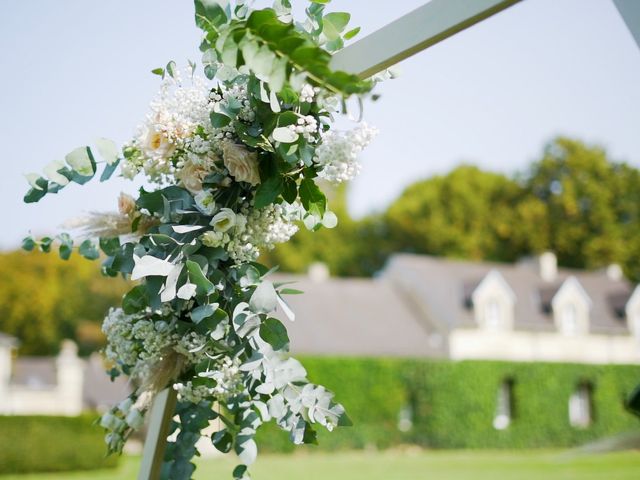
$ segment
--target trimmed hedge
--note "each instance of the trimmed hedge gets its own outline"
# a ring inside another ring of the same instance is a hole
[[[512,448],[566,447],[640,428],[640,422],[624,408],[624,402],[640,379],[640,367],[623,365],[593,365],[483,361],[444,361],[387,359],[324,358],[304,358],[303,362],[312,381],[325,385],[336,393],[336,399],[343,403],[354,423],[354,427],[338,429],[330,434],[319,429],[320,448],[324,450],[373,447],[383,448],[401,443],[415,444],[433,448]],[[568,415],[569,398],[576,388],[585,382],[593,387],[592,404],[592,422],[588,428],[575,428],[570,425]],[[513,408],[511,425],[504,430],[493,429],[498,388],[506,380],[513,381]],[[268,424],[258,432],[261,448],[266,451],[289,451],[293,449],[285,433]],[[408,407],[413,413],[413,427],[406,433],[398,431],[398,417],[401,410]]]
[[[106,448],[103,429],[94,424],[96,415],[84,415],[77,417],[47,416],[0,416],[0,473],[48,472],[97,469],[117,466],[118,456],[105,457]]]

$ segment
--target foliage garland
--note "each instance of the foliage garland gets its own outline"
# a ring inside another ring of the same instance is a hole
[[[330,69],[331,54],[357,33],[358,28],[345,32],[350,16],[343,12],[324,13],[326,0],[311,0],[304,23],[294,22],[289,0],[277,0],[272,8],[252,10],[248,2],[237,0],[233,6],[210,0],[195,0],[195,23],[204,33],[201,47],[205,79],[195,75],[195,63],[185,74],[172,62],[152,72],[163,78],[160,94],[133,140],[119,150],[113,142],[101,138],[94,143],[105,164],[99,179],[106,182],[120,166],[123,177],[131,179],[141,174],[158,187],[150,191],[141,188],[137,198],[121,194],[118,214],[94,214],[75,225],[83,238],[78,245],[68,233],[38,239],[26,237],[22,247],[49,252],[56,243],[61,258],[68,259],[75,247],[84,258],[97,259],[103,254],[102,271],[107,276],[121,275],[140,282],[123,297],[122,306],[111,310],[102,325],[109,342],[105,354],[112,363],[111,376],[129,375],[138,387],[130,396],[101,417],[110,453],[120,452],[132,432],[140,427],[155,394],[168,386],[178,391],[177,417],[163,467],[163,478],[190,479],[195,468],[191,461],[202,430],[215,418],[224,426],[210,438],[221,452],[236,451],[241,463],[233,472],[234,479],[248,478],[247,468],[258,455],[254,436],[260,424],[272,420],[289,433],[293,444],[314,443],[316,423],[329,429],[350,423],[342,406],[334,402],[332,393],[307,381],[305,368],[288,354],[289,340],[285,326],[272,315],[278,307],[293,321],[293,315],[282,296],[299,292],[268,279],[271,272],[256,262],[260,251],[291,238],[300,220],[310,230],[337,225],[318,180],[341,183],[359,172],[357,156],[376,132],[363,124],[348,132],[329,131],[335,114],[353,94],[360,99],[372,89],[374,81]],[[85,184],[97,174],[98,164],[93,149],[85,145],[70,152],[63,162],[53,162],[40,174],[27,175],[32,187],[23,199],[30,204],[62,189],[70,183]]]

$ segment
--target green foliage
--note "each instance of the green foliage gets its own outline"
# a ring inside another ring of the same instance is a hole
[[[92,179],[97,172],[97,164],[92,149],[88,146],[82,146],[75,149],[65,156],[66,165],[62,162],[52,162],[45,169],[45,177],[37,174],[31,174],[27,176],[32,187],[23,198],[26,203],[36,203],[48,194],[56,194],[71,182],[83,185]],[[103,158],[105,165],[100,181],[107,181],[114,172],[120,160],[115,144],[111,141],[106,139],[98,139],[95,145]]]
[[[638,372],[636,366],[603,366],[568,364],[520,363],[485,361],[465,361],[461,362],[391,359],[321,358],[303,358],[311,380],[320,382],[340,394],[341,401],[353,419],[354,427],[338,430],[329,435],[319,432],[320,448],[328,450],[374,446],[383,448],[403,443],[411,443],[434,448],[540,448],[573,446],[638,428],[638,421],[625,408],[625,401],[637,382]],[[582,429],[571,427],[568,418],[568,401],[575,388],[585,381],[594,386],[593,404],[594,420],[589,427]],[[499,431],[493,428],[498,389],[505,380],[513,381],[514,407],[512,423],[507,429]],[[293,450],[284,433],[268,425],[259,430],[258,437],[264,449],[281,452]],[[398,430],[398,417],[401,410],[409,408],[413,415],[413,429],[404,433]]]
[[[70,338],[78,342],[82,353],[86,354],[100,346],[102,339],[99,326],[108,308],[118,302],[128,286],[125,281],[104,278],[97,272],[93,263],[74,256],[67,262],[60,262],[56,257],[38,253],[28,254],[18,251],[0,254],[0,331],[17,337],[21,340],[20,353],[27,355],[48,355],[56,353],[63,338]],[[38,288],[33,288],[34,279],[38,279]]]
[[[99,469],[117,466],[118,457],[105,458],[103,433],[94,426],[95,417],[88,415],[77,417],[36,416],[0,416],[0,473],[50,472]]]
[[[530,236],[520,233],[517,229],[527,229],[528,225],[520,222],[518,209],[512,208],[524,195],[523,189],[515,182],[500,174],[484,172],[474,166],[461,166],[444,176],[437,176],[410,186],[403,193],[387,210],[385,217],[391,242],[398,251],[412,251],[418,253],[427,253],[471,259],[514,260],[524,249],[520,242]]]
[[[343,47],[342,34],[350,18],[349,13],[335,12],[323,16],[323,5],[313,5],[307,9],[307,14],[317,27],[312,33],[300,31],[294,23],[282,21],[274,9],[253,10],[247,18],[228,19],[223,9],[213,1],[195,0],[195,17],[197,26],[205,32],[205,38],[200,48],[209,58],[206,63],[213,64],[209,57],[214,57],[230,68],[244,65],[255,75],[268,84],[273,93],[281,93],[286,87],[299,82],[295,75],[304,75],[310,83],[342,96],[367,93],[373,85],[370,81],[359,79],[356,75],[330,70],[331,52]],[[322,32],[326,38],[325,49],[318,44]],[[355,34],[351,31],[347,35],[351,37]]]
[[[566,266],[582,268],[596,268],[615,261],[623,265],[628,276],[636,280],[640,279],[640,171],[626,164],[610,161],[602,148],[589,146],[578,141],[559,137],[548,145],[541,160],[533,164],[527,176],[525,185],[529,193],[545,205],[546,233],[545,246],[558,254],[560,262]]]

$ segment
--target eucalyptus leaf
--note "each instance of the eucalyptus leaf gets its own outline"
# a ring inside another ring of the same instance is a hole
[[[345,12],[333,12],[324,16],[323,21],[323,34],[330,40],[334,40],[340,37],[341,33],[343,32],[350,20],[350,14]]]
[[[91,239],[87,239],[82,242],[79,247],[78,252],[80,255],[87,259],[92,260],[98,259],[100,255],[98,249]]]
[[[22,249],[26,250],[27,251],[33,251],[36,245],[36,241],[30,235],[22,240]]]
[[[274,310],[277,305],[277,294],[271,281],[263,280],[256,288],[250,299],[249,304],[253,311],[259,313],[268,313]]]
[[[94,141],[97,149],[101,156],[106,162],[109,166],[117,162],[119,158],[119,152],[116,144],[111,140],[104,138],[99,138]]]
[[[197,263],[191,260],[187,260],[186,263],[187,269],[189,273],[189,277],[192,283],[196,285],[199,292],[208,295],[212,293],[215,289],[214,285],[205,275],[202,270],[201,266]]]
[[[283,143],[292,143],[296,141],[299,137],[299,135],[287,127],[276,127],[273,132],[273,138],[277,141]]]
[[[260,325],[259,334],[261,338],[272,346],[274,350],[282,350],[288,347],[289,343],[289,338],[285,326],[277,319],[269,317]]]
[[[89,147],[79,147],[65,156],[65,160],[70,167],[82,177],[92,177],[95,173],[95,160],[94,160]]]
[[[148,304],[147,293],[145,285],[138,285],[125,294],[122,301],[122,305],[123,311],[127,314],[132,314],[140,311],[144,309]]]
[[[233,443],[233,438],[227,429],[223,429],[219,431],[212,434],[211,438],[212,442],[216,449],[217,449],[223,453],[227,453],[231,450]]]

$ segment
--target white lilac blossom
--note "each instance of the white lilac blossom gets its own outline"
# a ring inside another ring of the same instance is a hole
[[[312,103],[315,95],[316,91],[313,86],[309,85],[310,84],[305,84],[302,88],[300,92],[300,101],[303,102],[308,103]]]
[[[377,133],[377,129],[370,127],[365,123],[361,123],[358,127],[346,132],[338,132],[330,131],[324,135],[322,142],[316,150],[314,161],[321,169],[318,175],[330,182],[335,183],[339,183],[353,179],[360,172],[361,166],[358,160],[359,154],[371,141]]]
[[[213,229],[204,233],[201,238],[204,245],[211,247],[225,247],[232,259],[238,263],[254,261],[259,257],[261,250],[272,250],[276,244],[286,242],[297,232],[298,228],[294,222],[299,219],[299,207],[287,205],[271,205],[259,210],[252,209],[249,204],[243,204],[238,214],[229,209],[221,209],[213,218],[211,222]]]

